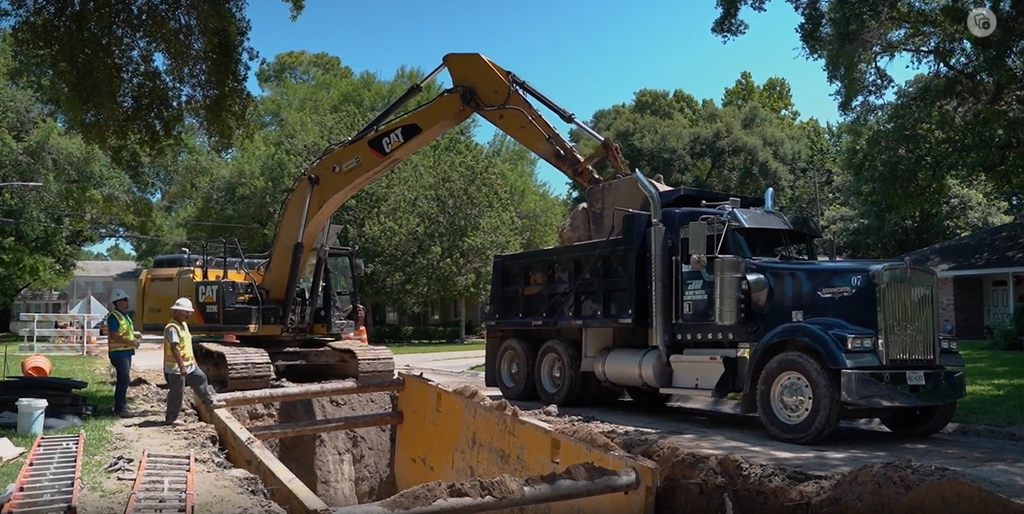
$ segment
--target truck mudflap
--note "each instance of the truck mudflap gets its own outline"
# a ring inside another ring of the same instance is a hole
[[[921,370],[862,370],[850,369],[841,371],[841,398],[844,403],[873,408],[900,407],[915,407],[947,404],[966,397],[966,383],[965,370],[961,369]]]

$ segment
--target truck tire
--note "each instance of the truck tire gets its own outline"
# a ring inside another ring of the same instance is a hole
[[[671,399],[671,394],[664,394],[654,390],[640,387],[627,387],[625,390],[630,399],[638,404],[652,406],[656,406],[663,405]]]
[[[840,405],[834,383],[825,367],[812,357],[804,353],[791,351],[782,353],[771,359],[763,369],[757,384],[757,410],[762,423],[772,436],[782,441],[797,444],[810,444],[820,441],[832,432],[839,424]]]
[[[556,340],[549,340],[541,346],[537,354],[534,375],[536,383],[536,390],[542,402],[559,406],[568,406],[576,402],[582,389],[583,381],[581,370],[581,358],[580,351],[577,345]]]
[[[536,395],[534,372],[536,353],[534,348],[519,339],[511,338],[506,340],[500,345],[495,362],[498,387],[505,399],[517,401],[522,400],[532,400]]]
[[[893,433],[906,436],[917,437],[929,437],[942,431],[952,420],[956,412],[956,401],[947,404],[935,406],[908,407],[896,408],[892,414],[880,419],[881,423]]]

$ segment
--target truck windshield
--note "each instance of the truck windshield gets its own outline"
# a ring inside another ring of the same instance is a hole
[[[803,232],[791,230],[749,228],[740,228],[735,230],[737,236],[738,254],[746,258],[765,258],[787,260],[818,260],[812,236]]]

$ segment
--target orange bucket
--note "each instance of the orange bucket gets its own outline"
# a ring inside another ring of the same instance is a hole
[[[52,371],[52,365],[48,358],[40,354],[35,354],[24,359],[21,363],[22,374],[27,377],[44,378],[49,376]]]

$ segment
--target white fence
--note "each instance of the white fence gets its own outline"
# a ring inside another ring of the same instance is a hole
[[[19,331],[24,339],[18,350],[18,354],[58,354],[99,355],[104,352],[107,343],[99,341],[99,330],[87,328],[93,326],[105,316],[101,314],[68,314],[46,313],[20,313],[20,320],[30,322],[30,326]],[[67,324],[78,328],[54,328],[54,323]]]

